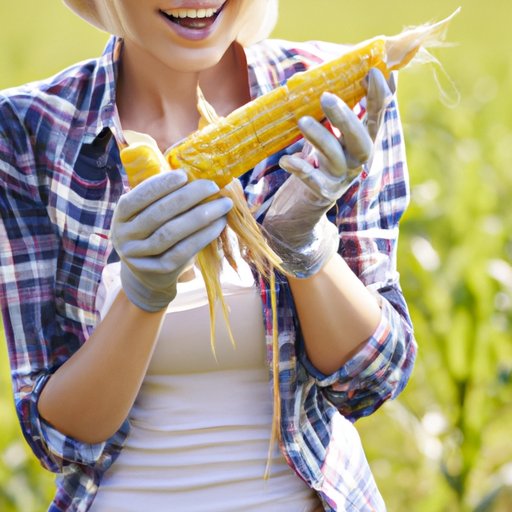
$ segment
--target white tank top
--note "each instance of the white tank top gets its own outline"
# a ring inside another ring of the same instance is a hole
[[[95,512],[182,512],[312,512],[318,505],[318,497],[291,469],[275,446],[273,450],[270,479],[263,480],[268,452],[272,418],[272,398],[265,358],[265,342],[261,300],[248,265],[240,260],[239,275],[226,265],[222,274],[223,293],[230,310],[231,327],[237,344],[234,349],[229,340],[222,315],[217,310],[216,359],[211,351],[208,305],[203,281],[198,270],[193,280],[178,284],[178,294],[168,309],[148,371],[129,417],[132,429],[118,458],[104,476],[91,510]],[[104,271],[98,299],[104,315],[120,288],[119,264],[110,264]]]

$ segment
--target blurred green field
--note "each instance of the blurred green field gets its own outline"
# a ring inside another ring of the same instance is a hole
[[[398,264],[420,347],[418,362],[410,384],[400,398],[358,424],[369,459],[391,512],[503,512],[512,510],[512,325],[512,174],[508,171],[512,161],[512,38],[509,27],[512,16],[512,4],[504,0],[472,1],[433,0],[419,3],[397,0],[350,3],[339,0],[281,0],[281,19],[273,35],[290,39],[320,39],[351,43],[382,33],[395,34],[404,26],[442,18],[461,5],[463,10],[450,28],[449,39],[457,45],[435,51],[461,95],[457,106],[446,106],[428,65],[401,72],[399,96],[407,143],[412,193],[411,205],[403,221]],[[107,38],[69,13],[59,1],[27,0],[0,6],[0,89],[46,76],[73,62],[99,54]],[[52,476],[42,471],[24,445],[13,411],[4,344],[0,351],[0,511],[39,512],[45,510],[52,491]]]

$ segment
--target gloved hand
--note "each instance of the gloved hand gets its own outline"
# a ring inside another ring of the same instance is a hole
[[[298,277],[308,277],[316,273],[338,249],[339,241],[338,230],[325,214],[343,194],[371,156],[374,140],[380,127],[384,111],[392,95],[393,83],[388,83],[380,71],[374,68],[369,73],[365,84],[367,89],[367,121],[365,126],[356,115],[340,98],[330,93],[324,93],[321,98],[322,109],[330,123],[342,133],[339,139],[320,123],[310,117],[304,117],[299,120],[299,127],[306,140],[302,152],[280,158],[279,165],[291,175],[276,193],[263,222],[269,243],[283,260],[285,269]]]
[[[112,238],[113,244],[121,260],[121,280],[123,289],[129,300],[139,307],[147,311],[154,312],[165,308],[175,298],[177,279],[182,270],[199,251],[219,236],[226,224],[226,215],[233,205],[229,198],[219,198],[203,203],[201,202],[219,191],[218,187],[213,181],[205,180],[188,181],[185,173],[182,169],[153,176],[122,196],[115,210],[112,225]]]

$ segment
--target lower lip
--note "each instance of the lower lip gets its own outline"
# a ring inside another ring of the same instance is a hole
[[[190,28],[181,25],[172,21],[163,14],[161,16],[167,24],[169,26],[178,34],[181,38],[193,41],[199,41],[208,38],[210,34],[214,31],[220,19],[223,15],[223,8],[218,14],[212,24],[207,26],[203,28]]]

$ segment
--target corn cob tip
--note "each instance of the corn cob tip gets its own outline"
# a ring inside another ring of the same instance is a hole
[[[453,18],[462,10],[459,6],[452,14],[438,22],[433,23],[429,23],[406,29],[400,33],[394,36],[389,36],[385,38],[386,43],[386,63],[389,70],[396,70],[406,67],[416,56],[420,52],[424,52],[428,48],[442,45],[446,38],[448,28]]]
[[[148,135],[131,131],[126,131],[124,135],[128,145],[121,150],[120,157],[126,172],[130,186],[134,187],[146,179],[161,172],[163,170],[168,170],[169,166],[162,154],[155,140]]]

